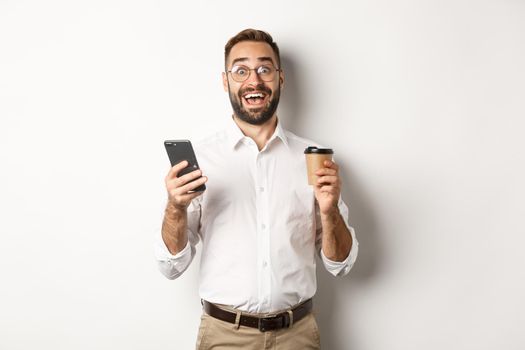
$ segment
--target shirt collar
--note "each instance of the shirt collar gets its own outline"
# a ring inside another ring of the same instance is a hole
[[[227,138],[229,147],[233,149],[246,137],[241,130],[234,121],[232,116],[232,119],[228,126],[226,130]],[[283,128],[278,118],[277,123],[274,133],[268,141],[267,144],[273,141],[274,139],[279,138],[287,148],[288,146],[288,141],[285,130]]]
[[[288,140],[285,131],[282,126],[282,125],[278,118],[276,128],[274,134],[270,139],[269,142],[275,138],[277,137],[280,138],[283,143],[287,148],[288,146]]]
[[[245,136],[235,122],[232,115],[232,117],[230,123],[228,123],[228,127],[227,127],[226,131],[228,146],[233,149],[237,146],[237,145]]]

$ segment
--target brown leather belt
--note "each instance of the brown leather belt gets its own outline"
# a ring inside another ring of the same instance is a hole
[[[294,323],[299,321],[311,312],[313,304],[312,299],[308,299],[308,300],[287,311],[262,317],[254,316],[240,312],[238,321],[240,325],[248,327],[256,328],[263,332],[281,329],[291,327]],[[221,308],[212,303],[202,300],[204,311],[210,316],[233,324],[237,324],[237,313],[228,311]]]

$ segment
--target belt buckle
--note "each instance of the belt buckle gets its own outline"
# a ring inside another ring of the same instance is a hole
[[[282,313],[284,314],[279,314],[269,315],[265,317],[262,317],[258,319],[258,327],[259,331],[264,332],[268,331],[269,330],[264,323],[267,322],[281,318],[282,321],[280,327],[279,327],[275,329],[288,328],[290,325],[289,315]]]

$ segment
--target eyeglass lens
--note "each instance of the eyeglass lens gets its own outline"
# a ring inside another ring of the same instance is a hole
[[[256,73],[262,80],[267,82],[275,80],[275,73],[278,71],[273,66],[267,65],[263,65],[256,68],[252,69],[245,66],[236,66],[232,67],[231,74],[233,79],[238,82],[242,82],[248,79],[251,73],[251,71],[255,71]]]

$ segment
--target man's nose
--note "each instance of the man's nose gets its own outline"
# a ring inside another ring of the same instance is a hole
[[[247,80],[247,84],[252,85],[257,85],[263,82],[262,81],[262,80],[257,72],[257,70],[252,70],[251,69],[250,74]]]

